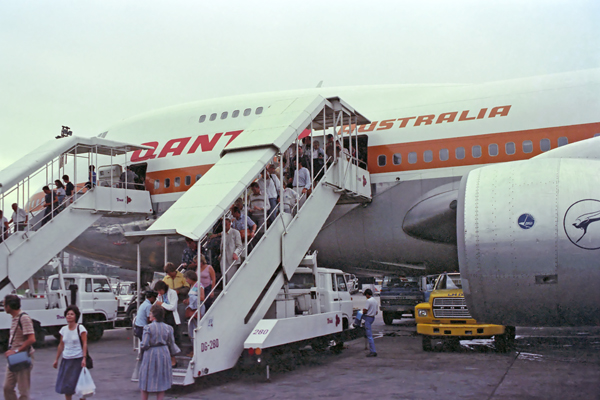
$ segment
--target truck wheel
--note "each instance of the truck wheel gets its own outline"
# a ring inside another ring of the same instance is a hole
[[[515,335],[515,327],[510,326],[506,326],[504,334],[500,335],[496,335],[494,338],[494,343],[497,351],[503,353],[510,351],[514,347]]]
[[[90,325],[86,326],[86,328],[88,332],[87,334],[88,340],[93,341],[98,341],[103,335],[104,330],[103,326],[102,326],[98,324],[93,324],[95,325]]]
[[[433,350],[431,340],[428,336],[424,336],[423,334],[422,339],[422,345],[423,351],[427,351],[428,352]]]
[[[389,312],[383,312],[383,319],[385,324],[388,325],[392,325],[394,318],[394,314]]]
[[[325,339],[319,338],[312,340],[311,345],[312,349],[316,352],[322,352],[328,349],[328,343]]]
[[[45,339],[46,333],[44,329],[38,321],[33,321],[35,338],[36,340],[34,344],[34,348],[38,348],[44,345],[45,343]]]

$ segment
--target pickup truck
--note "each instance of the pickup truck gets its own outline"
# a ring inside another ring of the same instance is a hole
[[[495,347],[500,352],[506,352],[513,346],[515,337],[515,327],[480,323],[471,317],[465,301],[459,273],[446,273],[440,275],[436,281],[428,302],[419,304],[415,308],[416,313],[417,331],[422,337],[422,345],[424,352],[433,350],[432,339],[457,343],[461,340],[482,339],[494,338]]]
[[[400,319],[405,314],[410,314],[414,319],[415,306],[424,301],[424,295],[419,285],[418,278],[394,276],[385,276],[383,280],[380,295],[380,309],[382,312],[385,325],[391,325],[394,319]]]
[[[89,340],[95,341],[101,338],[105,329],[113,327],[117,316],[117,309],[118,301],[110,286],[108,277],[101,275],[97,275],[74,273],[62,274],[63,285],[59,274],[48,277],[46,289],[43,295],[32,295],[21,299],[21,309],[27,313],[33,320],[36,337],[36,345],[43,343],[46,335],[52,335],[58,338],[61,327],[67,324],[63,312],[69,304],[76,304],[81,312],[81,323],[87,328]],[[10,315],[4,313],[3,306],[0,315],[0,344],[5,346],[8,344],[11,321]]]

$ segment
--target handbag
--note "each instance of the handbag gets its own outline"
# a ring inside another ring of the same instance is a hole
[[[7,357],[9,370],[12,372],[18,372],[27,369],[31,366],[31,358],[28,351],[24,351],[22,352],[18,352],[14,354]],[[19,316],[18,324],[18,328],[22,329],[21,318],[24,313]],[[16,330],[12,338],[9,347],[12,347]]]
[[[93,360],[89,354],[89,350],[87,350],[85,355],[86,361],[86,368],[88,369],[92,369],[93,367]],[[81,337],[79,329],[79,325],[78,323],[77,328],[78,335],[80,342],[80,344],[83,351],[83,346]]]

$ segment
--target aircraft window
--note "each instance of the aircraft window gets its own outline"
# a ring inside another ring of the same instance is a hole
[[[37,206],[39,206],[41,202],[41,199],[37,199]]]
[[[240,111],[238,110],[234,110],[232,114],[232,118],[237,118],[239,115]]]
[[[181,183],[181,181],[180,177],[175,177],[174,182],[174,187],[179,187]]]
[[[417,162],[417,153],[415,152],[410,152],[408,155],[408,162],[409,164],[413,164]]]
[[[540,148],[542,152],[543,152],[547,151],[551,149],[551,143],[549,139],[545,138],[540,140]]]
[[[244,116],[246,116],[250,115],[251,111],[251,110],[252,109],[248,108],[244,110]]]
[[[498,154],[498,145],[494,143],[488,145],[488,154],[491,156],[497,156]]]
[[[228,112],[226,111],[221,114],[221,118],[222,120],[227,118],[228,114]]]
[[[217,115],[216,113],[212,113],[210,116],[210,121],[212,121],[216,120]]]
[[[154,182],[154,189],[159,189],[160,187],[160,180],[156,179]]]
[[[263,107],[258,107],[255,112],[256,115],[262,114],[263,110]]]
[[[191,175],[190,177],[189,175],[185,177],[185,185],[188,186],[191,184]]]
[[[465,151],[464,147],[459,147],[455,149],[455,155],[456,159],[464,159],[465,157]]]
[[[564,146],[564,145],[568,144],[568,138],[566,137],[559,137],[558,140],[558,147]]]
[[[524,141],[523,140],[522,146],[523,152],[526,153],[531,153],[533,150],[533,146],[532,141],[528,140]]]
[[[514,142],[507,142],[505,145],[505,151],[507,155],[511,155],[515,154],[516,151],[516,147]]]
[[[396,165],[400,165],[402,161],[402,157],[400,153],[397,153],[393,155],[393,164]]]
[[[480,145],[474,145],[476,146],[472,146],[472,157],[475,158],[480,158],[482,154],[482,150]]]
[[[203,123],[206,119],[206,115],[202,115],[201,117],[200,115],[199,122],[199,123]]]
[[[431,162],[433,159],[433,155],[431,150],[425,150],[423,154],[423,158],[425,162]]]
[[[170,187],[170,179],[168,178],[166,178],[164,182],[164,187],[166,188]]]
[[[196,182],[200,179],[202,175],[201,174],[197,174],[195,178]]]
[[[439,152],[439,159],[442,161],[447,161],[449,158],[449,150],[447,149],[441,149]]]
[[[382,167],[386,165],[387,161],[386,156],[384,155],[379,155],[378,158],[378,166]]]

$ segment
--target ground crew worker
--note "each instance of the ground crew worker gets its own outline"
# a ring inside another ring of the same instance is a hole
[[[365,322],[365,332],[368,340],[370,353],[366,357],[376,357],[377,355],[374,343],[372,332],[372,326],[374,319],[377,314],[378,309],[378,305],[377,301],[373,296],[371,289],[367,289],[363,292],[367,298],[366,304],[366,308],[363,309],[363,319]]]

